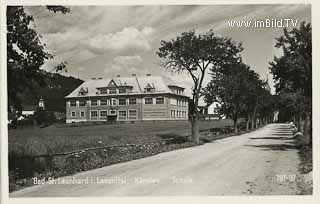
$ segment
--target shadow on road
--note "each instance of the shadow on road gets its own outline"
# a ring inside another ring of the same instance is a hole
[[[288,140],[293,138],[287,137],[252,137],[249,139],[266,139],[281,140]]]
[[[275,132],[270,134],[271,135],[280,136],[278,135],[282,136],[286,136],[288,137],[292,136],[292,134],[284,133]]]
[[[261,150],[266,151],[272,150],[273,151],[283,151],[294,150],[298,150],[298,148],[295,144],[294,142],[286,142],[286,144],[272,144],[256,145],[246,145],[244,146],[252,147],[261,148]]]

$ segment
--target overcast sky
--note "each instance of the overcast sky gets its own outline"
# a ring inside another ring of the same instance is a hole
[[[203,33],[211,29],[217,34],[230,37],[237,42],[242,42],[244,47],[242,55],[245,63],[260,74],[261,78],[266,78],[268,71],[268,63],[272,60],[274,55],[281,54],[274,46],[276,37],[282,35],[282,28],[229,28],[227,20],[279,19],[290,18],[294,20],[311,22],[311,9],[309,5],[299,5],[235,5],[187,6],[100,6],[90,7],[84,6],[70,7],[71,12],[66,15],[52,13],[41,7],[28,7],[27,11],[35,17],[34,25],[39,33],[43,36],[42,40],[49,52],[55,55],[54,59],[47,62],[43,68],[48,70],[63,60],[68,62],[68,74],[85,80],[94,77],[110,78],[119,74],[123,76],[129,76],[133,73],[140,75],[150,74],[155,75],[167,75],[185,87],[189,94],[192,84],[192,79],[186,74],[171,74],[159,65],[159,60],[156,54],[162,40],[170,40],[185,31],[194,29],[199,33]],[[272,84],[272,76],[269,75],[270,86]]]

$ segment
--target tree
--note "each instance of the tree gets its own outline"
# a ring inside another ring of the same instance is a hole
[[[249,67],[242,63],[233,63],[235,64],[225,65],[215,72],[211,74],[212,79],[204,90],[204,95],[206,103],[210,104],[216,101],[221,104],[220,112],[228,117],[234,121],[234,131],[238,133],[238,127],[237,122],[240,117],[245,115],[247,108],[245,101],[247,101],[248,85],[247,77],[249,72]]]
[[[246,118],[246,129],[249,130],[251,121],[251,129],[257,128],[257,121],[261,121],[260,124],[265,124],[271,121],[274,112],[273,103],[273,98],[268,88],[267,83],[259,79],[259,75],[254,71],[246,64],[237,62],[237,63],[225,65],[218,70],[212,70],[211,80],[203,90],[206,103],[210,104],[214,102],[218,102],[221,104],[220,113],[225,115],[234,121],[234,131],[238,133],[238,127],[237,122],[240,117]]]
[[[246,72],[247,74],[242,77],[244,77],[245,85],[243,88],[247,89],[241,94],[245,94],[244,100],[243,102],[245,105],[245,113],[244,117],[246,118],[246,130],[250,130],[250,122],[251,124],[251,129],[255,129],[255,123],[258,110],[259,102],[259,98],[261,90],[262,85],[262,81],[259,79],[259,75],[254,71],[249,69],[249,66]]]
[[[229,38],[217,36],[211,30],[204,34],[197,35],[194,30],[188,32],[184,32],[179,36],[169,41],[161,41],[161,46],[157,54],[161,59],[161,65],[171,71],[179,73],[185,71],[190,75],[193,81],[192,96],[192,100],[193,112],[190,117],[192,126],[192,135],[195,142],[199,144],[199,131],[198,120],[199,116],[198,109],[198,104],[203,86],[203,80],[206,73],[209,68],[213,68],[218,69],[222,66],[228,64],[238,62],[240,61],[240,53],[242,50],[241,44],[236,44]]]
[[[259,119],[259,123],[260,125],[264,125],[273,121],[273,117],[277,107],[275,104],[277,103],[276,97],[270,93],[270,90],[266,88],[267,81],[263,81],[265,82],[262,82],[262,86],[258,88],[258,92],[259,94],[257,98],[257,118]],[[253,125],[255,122],[257,121],[253,121]]]
[[[283,51],[283,55],[279,57],[274,57],[274,61],[270,63],[270,69],[275,82],[276,92],[278,95],[289,96],[296,93],[296,97],[302,99],[297,101],[296,107],[299,107],[296,113],[292,113],[292,117],[295,118],[301,114],[304,119],[304,135],[302,144],[311,145],[312,140],[312,136],[311,132],[312,124],[311,116],[312,112],[312,44],[311,25],[310,23],[302,22],[299,28],[293,28],[290,32],[285,28],[282,37],[276,38],[277,42],[275,46]],[[300,106],[302,100],[303,107]]]
[[[25,11],[23,6],[9,6],[7,9],[7,67],[8,89],[8,110],[11,111],[11,108],[21,110],[21,100],[19,96],[22,93],[27,89],[31,89],[34,84],[44,85],[44,81],[39,68],[44,64],[46,60],[53,58],[53,55],[45,51],[45,45],[40,42],[41,37],[31,25],[34,20],[33,16],[27,14]],[[47,10],[55,12],[60,12],[64,14],[68,13],[70,10],[62,6],[47,6]]]

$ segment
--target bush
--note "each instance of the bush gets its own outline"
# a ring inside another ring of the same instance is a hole
[[[51,124],[55,122],[56,120],[56,118],[53,112],[50,112],[45,110],[41,107],[38,107],[34,115],[34,119],[36,120],[37,124],[41,126],[42,127],[46,127]]]

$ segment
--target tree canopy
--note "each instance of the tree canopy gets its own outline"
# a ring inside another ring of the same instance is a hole
[[[283,31],[283,35],[276,39],[277,41],[275,47],[281,49],[283,53],[280,57],[274,57],[274,60],[270,64],[270,70],[274,77],[276,92],[281,100],[280,101],[283,105],[280,110],[281,119],[297,121],[299,129],[305,133],[305,144],[311,144],[311,126],[312,122],[311,117],[312,111],[312,29],[310,23],[302,22],[298,28],[293,28],[290,32],[286,27]],[[302,122],[304,119],[304,127],[302,127]]]
[[[161,59],[161,65],[172,72],[182,72],[186,71],[191,77],[193,81],[192,93],[193,93],[191,106],[194,107],[191,117],[192,123],[192,134],[196,142],[199,142],[198,117],[198,104],[203,86],[203,80],[207,71],[209,68],[213,70],[219,69],[223,66],[241,61],[240,53],[243,49],[241,44],[235,43],[232,39],[215,35],[213,31],[211,30],[204,34],[196,34],[194,30],[188,32],[184,32],[179,36],[169,41],[161,41],[159,50],[157,54]]]
[[[205,100],[208,105],[214,102],[219,102],[221,105],[219,112],[234,120],[234,128],[236,132],[238,131],[237,120],[241,117],[247,119],[247,130],[249,127],[249,122],[251,122],[251,127],[254,129],[257,115],[261,115],[261,118],[270,119],[270,115],[264,110],[267,109],[273,115],[273,111],[270,106],[271,104],[266,103],[271,96],[270,92],[264,88],[265,82],[259,79],[259,75],[255,72],[247,65],[243,63],[236,62],[236,63],[225,65],[218,70],[213,70],[211,74],[211,80],[203,90]]]
[[[45,63],[46,60],[53,58],[53,55],[44,50],[46,45],[41,42],[41,35],[32,27],[32,23],[34,20],[33,16],[26,13],[23,6],[7,6],[7,67],[8,89],[8,105],[17,109],[21,109],[21,101],[19,94],[23,93],[27,89],[31,89],[36,84],[44,85],[45,82],[42,75],[39,71],[41,66]],[[65,14],[69,12],[69,8],[61,6],[48,6],[46,7],[49,11],[58,12]]]

